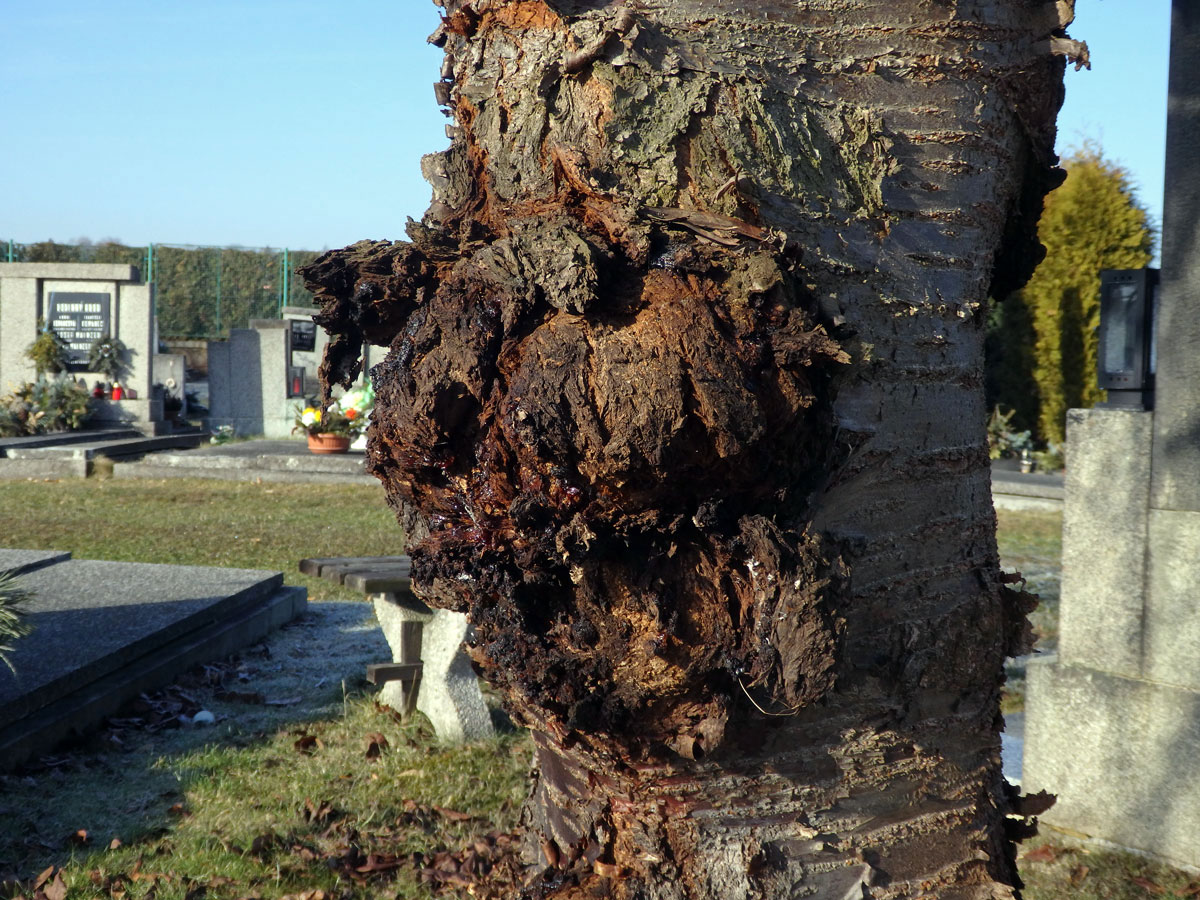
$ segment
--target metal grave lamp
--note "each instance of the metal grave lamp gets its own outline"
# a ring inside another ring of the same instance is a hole
[[[1156,362],[1154,331],[1155,309],[1159,270],[1151,268],[1121,270],[1101,270],[1101,281],[1098,360],[1098,386],[1107,391],[1107,401],[1102,407],[1147,410],[1153,409],[1154,385]]]

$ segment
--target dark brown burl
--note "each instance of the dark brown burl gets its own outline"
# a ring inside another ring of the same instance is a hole
[[[416,229],[416,242],[361,244],[325,255],[304,272],[319,294],[321,324],[339,336],[326,359],[326,377],[353,378],[362,340],[390,343],[387,359],[374,371],[378,406],[371,430],[370,466],[396,505],[407,504],[423,519],[427,535],[410,548],[418,593],[434,604],[467,611],[476,627],[472,658],[512,701],[516,715],[556,730],[602,732],[691,757],[720,745],[733,698],[751,693],[769,707],[794,708],[818,698],[832,683],[838,624],[823,596],[838,568],[814,536],[804,534],[804,505],[830,447],[829,371],[847,358],[809,311],[794,255],[753,240],[728,249],[666,224],[641,226],[653,266],[639,270],[625,248],[564,214],[557,222],[517,220],[509,234],[447,252],[428,230]]]

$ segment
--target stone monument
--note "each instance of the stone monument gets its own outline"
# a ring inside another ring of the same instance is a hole
[[[89,385],[103,377],[87,370],[88,351],[93,341],[105,334],[120,340],[127,349],[122,387],[130,394],[125,400],[98,400],[90,425],[130,425],[148,434],[158,434],[163,428],[163,404],[154,391],[153,357],[156,349],[153,286],[142,281],[137,268],[129,265],[62,263],[1,263],[0,268],[0,393],[35,379],[35,368],[24,352],[37,337],[39,319],[44,321],[69,345],[69,377],[84,379]]]
[[[212,429],[231,425],[240,436],[261,435],[268,438],[292,437],[296,408],[309,399],[319,396],[318,370],[329,336],[311,320],[319,310],[307,307],[284,307],[281,319],[251,319],[248,329],[231,329],[229,340],[208,342],[209,411],[208,426]],[[364,371],[371,364],[368,346],[364,351]]]
[[[1153,411],[1122,409],[1072,410],[1069,414],[1059,654],[1028,666],[1023,789],[1051,791],[1059,797],[1042,821],[1071,834],[1098,838],[1192,866],[1200,866],[1200,318],[1196,315],[1200,282],[1200,83],[1193,76],[1200,59],[1200,20],[1192,4],[1173,4],[1162,264],[1157,326],[1157,371]]]

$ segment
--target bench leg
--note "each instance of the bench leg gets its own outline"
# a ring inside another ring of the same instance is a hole
[[[432,619],[432,611],[415,609],[410,605],[398,603],[392,594],[384,593],[370,595],[376,615],[386,640],[391,648],[394,662],[404,664],[421,663],[424,624]],[[386,681],[378,696],[381,702],[397,710],[406,718],[416,709],[416,703],[423,674],[423,670],[408,677]]]
[[[417,699],[417,708],[430,719],[440,739],[449,742],[471,741],[491,736],[494,732],[490,715],[479,687],[478,679],[462,646],[463,642],[470,634],[465,614],[439,609],[434,610],[432,620],[425,624],[422,639],[422,686]]]
[[[422,675],[421,650],[422,622],[404,621],[399,623],[399,648],[393,647],[394,664],[375,664],[366,666],[368,683],[384,685],[380,700],[400,711],[405,720],[415,711]]]
[[[373,594],[371,598],[384,635],[392,649],[396,663],[422,662],[421,670],[409,690],[404,679],[386,682],[380,693],[380,700],[407,715],[411,714],[413,705],[430,719],[440,740],[451,743],[480,739],[492,735],[494,731],[476,676],[461,645],[470,631],[465,615],[447,610],[418,610],[410,603],[401,602],[390,594]]]

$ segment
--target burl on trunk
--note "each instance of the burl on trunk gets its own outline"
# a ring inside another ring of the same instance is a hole
[[[439,94],[455,118],[450,149],[424,160],[434,202],[405,242],[365,242],[327,254],[303,271],[322,308],[317,321],[336,336],[321,372],[329,384],[357,377],[363,341],[391,347],[378,368],[368,459],[410,534],[415,590],[430,604],[466,611],[476,628],[470,655],[535,738],[538,774],[525,812],[532,896],[651,898],[1009,896],[1017,882],[1011,840],[1029,813],[1000,775],[998,698],[1004,658],[1023,645],[1028,597],[1003,586],[995,548],[981,382],[983,302],[1026,279],[1040,252],[1033,231],[1044,193],[1057,182],[1052,149],[1064,54],[1084,52],[1064,34],[1064,2],[644,0],[626,5],[575,0],[444,0],[444,21],[431,39],[447,52]]]

